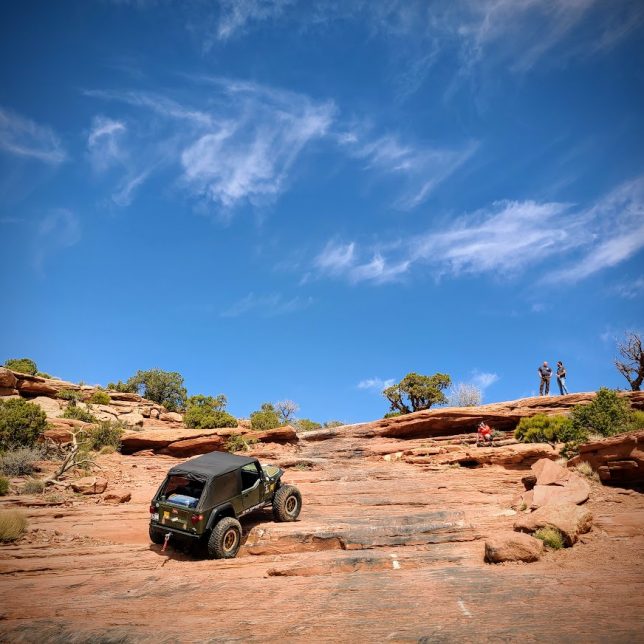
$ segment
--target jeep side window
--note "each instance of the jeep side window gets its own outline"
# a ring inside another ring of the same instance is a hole
[[[251,488],[260,480],[260,475],[257,468],[254,463],[243,466],[241,469],[242,483],[242,490],[246,490]]]

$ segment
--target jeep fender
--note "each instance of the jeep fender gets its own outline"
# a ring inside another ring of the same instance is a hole
[[[226,517],[231,517],[237,519],[234,508],[233,508],[232,504],[229,503],[216,508],[212,511],[206,526],[206,530],[211,530],[214,526],[221,518]]]

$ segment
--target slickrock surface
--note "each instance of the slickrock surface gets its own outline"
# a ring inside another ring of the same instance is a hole
[[[644,495],[591,482],[590,499],[582,506],[592,512],[595,526],[570,549],[544,552],[538,562],[491,565],[484,562],[485,539],[510,531],[520,514],[510,508],[513,499],[525,490],[520,478],[530,473],[528,464],[467,465],[407,462],[401,457],[407,450],[431,450],[427,441],[358,437],[349,429],[346,436],[294,444],[259,444],[253,448],[263,461],[289,465],[284,479],[299,486],[305,503],[299,522],[276,524],[268,511],[243,519],[244,543],[237,560],[211,561],[170,548],[166,553],[147,541],[149,499],[175,458],[159,455],[124,456],[115,454],[98,457],[109,486],[103,495],[75,496],[68,492],[58,505],[45,505],[41,497],[2,497],[0,508],[21,507],[29,516],[31,531],[18,543],[0,546],[0,640],[11,642],[56,642],[79,641],[157,642],[283,641],[310,642],[509,642],[640,642],[644,630],[643,593]],[[130,502],[109,503],[105,497],[113,490],[132,493]],[[443,442],[437,456],[475,448]],[[516,446],[494,448],[500,463]]]

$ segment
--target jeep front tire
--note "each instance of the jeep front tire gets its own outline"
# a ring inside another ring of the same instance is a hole
[[[234,558],[237,554],[241,545],[242,528],[238,520],[232,517],[224,517],[216,524],[211,533],[207,545],[207,549],[209,557],[218,559],[229,558]]]
[[[275,521],[282,522],[291,522],[296,520],[300,513],[302,505],[301,495],[298,489],[291,485],[285,485],[278,489],[274,496],[273,503],[273,513]]]

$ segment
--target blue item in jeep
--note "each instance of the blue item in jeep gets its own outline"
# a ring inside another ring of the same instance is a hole
[[[168,497],[167,501],[172,504],[184,506],[190,508],[194,508],[197,506],[199,499],[190,496],[179,494],[173,494]]]

